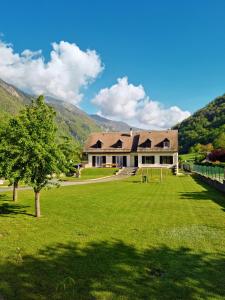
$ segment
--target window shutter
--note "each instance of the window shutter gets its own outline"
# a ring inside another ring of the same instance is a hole
[[[96,156],[92,156],[92,166],[95,167],[96,163]]]
[[[127,165],[127,156],[123,156],[123,166],[126,167]]]
[[[116,156],[112,156],[112,163],[115,164],[116,164]]]

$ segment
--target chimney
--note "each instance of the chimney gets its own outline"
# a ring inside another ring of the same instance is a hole
[[[130,134],[131,138],[133,134],[133,129],[131,127],[130,129]]]

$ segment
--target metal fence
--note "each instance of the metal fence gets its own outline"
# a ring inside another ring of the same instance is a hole
[[[220,182],[223,182],[225,179],[225,167],[223,166],[209,165],[191,164],[183,164],[183,169],[186,171],[197,173],[202,175],[216,180]]]

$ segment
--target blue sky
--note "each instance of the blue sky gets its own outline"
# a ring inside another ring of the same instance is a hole
[[[4,42],[12,43],[14,52],[21,53],[25,48],[33,51],[41,49],[46,61],[48,60],[52,42],[58,43],[63,40],[70,43],[74,43],[82,50],[91,49],[96,51],[104,68],[85,88],[80,87],[84,94],[83,100],[78,104],[88,112],[103,111],[100,106],[96,107],[91,101],[103,88],[109,88],[116,84],[118,78],[127,77],[130,84],[137,86],[142,85],[147,98],[156,101],[166,107],[177,106],[183,110],[193,112],[217,96],[225,93],[225,0],[169,1],[120,1],[116,0],[110,1],[91,0],[87,1],[22,1],[1,1],[0,31]]]

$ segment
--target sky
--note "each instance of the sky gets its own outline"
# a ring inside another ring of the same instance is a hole
[[[187,1],[177,0],[160,0],[156,1],[146,0],[112,0],[60,1],[54,0],[24,1],[3,1],[1,3],[0,32],[0,78],[32,94],[43,94],[71,102],[90,113],[96,113],[115,120],[122,120],[139,127],[151,129],[161,129],[168,128],[181,121],[216,97],[225,93],[225,0],[191,0]]]

